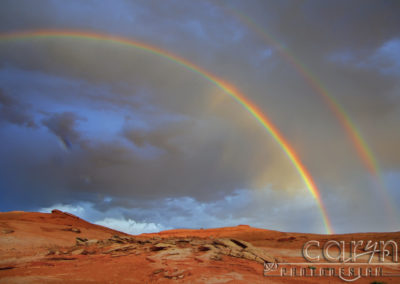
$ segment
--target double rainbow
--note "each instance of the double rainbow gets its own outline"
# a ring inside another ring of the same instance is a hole
[[[311,71],[299,60],[295,56],[292,52],[253,21],[250,17],[239,11],[226,7],[222,7],[226,10],[261,38],[265,40],[268,44],[272,45],[279,54],[279,56],[287,61],[303,78],[314,91],[321,96],[325,103],[331,110],[345,131],[352,143],[357,153],[365,167],[374,180],[377,195],[385,203],[384,207],[393,224],[397,225],[395,220],[397,215],[396,208],[393,204],[388,193],[383,181],[381,171],[379,165],[368,144],[361,134],[361,132],[357,127],[343,107],[336,99],[323,85]]]
[[[255,105],[252,101],[233,86],[225,82],[216,76],[189,61],[167,51],[145,43],[118,36],[89,32],[70,30],[34,30],[32,31],[24,31],[0,34],[0,42],[6,42],[18,40],[57,38],[70,38],[97,41],[108,42],[131,47],[137,49],[162,57],[180,65],[189,70],[194,72],[218,87],[235,100],[247,110],[263,127],[275,140],[280,146],[294,166],[300,175],[309,191],[318,204],[326,231],[329,235],[334,232],[325,207],[321,198],[320,193],[313,179],[295,151],[267,116],[262,111],[259,107]]]

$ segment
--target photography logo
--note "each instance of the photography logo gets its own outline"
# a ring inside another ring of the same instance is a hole
[[[328,240],[322,247],[319,241],[312,240],[305,243],[302,249],[302,255],[306,262],[292,263],[264,263],[264,269],[263,273],[265,277],[337,277],[346,282],[353,282],[363,277],[400,277],[400,265],[398,261],[398,245],[394,240],[380,241],[351,241],[347,243],[344,241]]]

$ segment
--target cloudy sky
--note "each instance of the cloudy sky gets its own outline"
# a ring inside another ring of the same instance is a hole
[[[326,233],[319,206],[296,169],[281,147],[253,116],[219,87],[184,66],[148,51],[108,41],[71,37],[22,37],[6,41],[3,34],[46,29],[69,30],[117,36],[152,46],[180,57],[234,86],[265,113],[294,149],[316,183],[335,232],[380,231],[400,231],[400,201],[400,2],[396,0],[282,1],[243,0],[165,1],[114,0],[110,1],[2,0],[0,7],[0,210],[48,211],[57,207],[93,222],[133,233],[150,232],[173,228],[199,228],[229,226],[243,224],[276,230]],[[340,117],[326,98],[327,94],[343,112]],[[355,128],[364,146],[364,153],[354,141]],[[344,114],[352,124],[351,131],[343,124]],[[363,156],[368,146],[371,167]]]

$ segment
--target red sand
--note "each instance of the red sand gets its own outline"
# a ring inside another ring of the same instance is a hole
[[[0,213],[0,283],[165,283],[169,282],[178,283],[346,283],[336,277],[308,278],[301,277],[293,278],[267,278],[263,276],[263,264],[243,257],[233,257],[229,253],[217,255],[205,248],[217,238],[227,238],[245,241],[279,261],[290,262],[305,262],[301,253],[304,243],[309,240],[317,240],[323,243],[332,239],[349,242],[353,240],[393,240],[400,244],[400,233],[370,233],[339,235],[320,235],[296,233],[289,233],[253,228],[246,225],[222,228],[193,230],[185,229],[164,231],[158,233],[133,236],[90,223],[70,214],[58,211],[49,214],[45,213],[13,212]],[[371,283],[375,281],[383,281],[387,283],[400,283],[400,277],[381,277],[379,278],[362,278],[354,283]],[[84,245],[76,243],[76,237],[89,240]],[[111,238],[115,235],[128,239],[119,243],[119,238]],[[398,265],[393,271],[400,272]],[[166,243],[173,244],[171,248]]]

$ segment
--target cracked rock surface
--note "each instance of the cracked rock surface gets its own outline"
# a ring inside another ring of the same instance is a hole
[[[214,260],[222,260],[222,255],[233,257],[246,259],[260,263],[277,261],[272,256],[268,255],[264,249],[255,247],[248,242],[241,240],[230,238],[202,239],[204,238],[179,238],[175,237],[171,238],[150,238],[146,239],[135,237],[131,237],[114,235],[110,238],[103,240],[97,240],[83,239],[79,237],[76,238],[76,246],[63,254],[78,254],[78,252],[82,254],[95,253],[109,254],[113,256],[118,256],[151,252],[155,252],[155,257],[161,256],[166,258],[173,255],[182,257],[196,253],[201,257],[205,257]],[[87,249],[81,249],[82,245]]]

